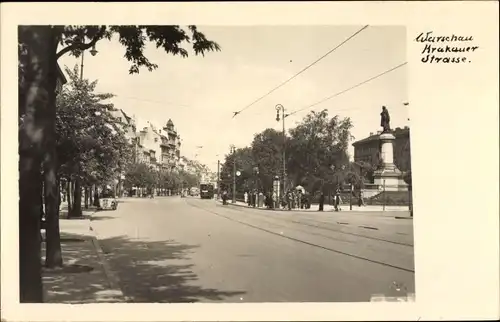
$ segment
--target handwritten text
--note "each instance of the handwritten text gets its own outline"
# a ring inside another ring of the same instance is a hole
[[[470,54],[476,51],[480,47],[473,44],[473,36],[464,36],[452,34],[453,35],[439,36],[434,36],[432,31],[424,33],[420,33],[414,41],[425,44],[421,54],[422,55],[421,62],[424,63],[462,63],[471,62],[470,58]]]

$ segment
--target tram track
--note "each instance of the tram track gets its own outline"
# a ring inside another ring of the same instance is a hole
[[[351,252],[342,251],[334,248],[321,245],[317,243],[307,241],[303,239],[290,236],[270,230],[242,220],[239,220],[230,216],[225,215],[220,212],[201,206],[187,200],[186,199],[186,203],[191,206],[212,214],[240,224],[255,229],[283,238],[328,251],[364,261],[373,263],[403,271],[407,272],[414,273],[414,269],[412,269],[369,258],[368,257],[354,254]],[[366,237],[360,234],[359,236],[353,235],[359,237]],[[311,234],[311,231],[306,233]],[[389,241],[385,240],[385,242],[391,242]],[[272,223],[275,225],[277,223]]]
[[[357,233],[352,232],[348,232],[338,229],[332,228],[330,223],[322,221],[316,220],[316,222],[322,223],[330,226],[330,227],[326,227],[322,226],[295,220],[291,219],[286,219],[274,216],[272,218],[282,222],[291,223],[307,226],[309,227],[347,235],[383,242],[389,243],[397,245],[409,247],[413,247],[413,245],[408,243],[400,242],[386,239],[377,237],[369,236]],[[251,213],[254,215],[267,219],[270,217],[266,214],[258,213],[262,210],[258,210]],[[238,209],[237,210],[235,206],[232,210],[241,212],[245,212],[242,210]]]

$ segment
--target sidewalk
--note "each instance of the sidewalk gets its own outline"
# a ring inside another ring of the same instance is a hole
[[[104,302],[110,303],[127,302],[117,283],[116,279],[110,270],[98,243],[91,229],[90,222],[91,212],[84,212],[85,219],[60,219],[61,244],[64,267],[60,268],[43,270],[44,303],[57,303],[74,304]],[[42,261],[45,262],[45,242],[42,242]]]
[[[409,212],[408,206],[386,206],[384,211],[384,206],[366,206],[360,207],[356,205],[352,205],[352,210],[350,210],[349,204],[342,204],[340,207],[342,212],[385,212],[389,216],[396,216],[395,213],[399,213],[397,217],[406,217],[410,215],[404,214]],[[245,203],[237,200],[235,204],[230,201],[228,201],[228,205],[234,206],[251,208],[261,210],[270,210],[264,207],[262,208],[254,208],[249,206]],[[310,209],[292,209],[293,212],[318,212],[319,204],[312,204]],[[334,206],[326,204],[324,206],[324,212],[334,212]],[[274,211],[287,211],[289,210],[281,209],[274,209]],[[218,200],[219,204],[223,201]]]

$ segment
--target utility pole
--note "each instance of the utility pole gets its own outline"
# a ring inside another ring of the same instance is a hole
[[[280,110],[282,113],[281,117],[282,123],[283,142],[282,163],[282,167],[283,189],[283,193],[286,193],[286,188],[285,186],[287,181],[286,180],[286,141],[285,122],[285,118],[289,116],[288,114],[285,114],[285,109],[283,105],[279,104],[278,103],[275,107],[277,113],[276,116],[276,121],[280,122]]]
[[[83,78],[83,74],[84,62],[84,52],[86,51],[82,51],[81,56],[81,61],[80,76],[80,80],[84,79]]]
[[[350,197],[349,199],[350,209],[352,212],[353,201],[352,203],[353,189],[353,185],[354,184],[350,183]]]
[[[233,184],[232,203],[236,203],[236,160],[235,147],[234,145],[230,148],[232,148],[233,160]]]
[[[83,80],[83,76],[84,62],[84,55],[85,51],[82,51],[81,54],[81,63],[80,76],[80,80]],[[91,55],[94,56],[99,52],[95,49],[95,44],[90,51]]]
[[[221,198],[220,197],[220,160],[218,160],[217,163],[217,199]]]

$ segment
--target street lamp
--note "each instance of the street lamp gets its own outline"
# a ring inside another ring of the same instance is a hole
[[[236,153],[236,147],[233,145],[231,145],[231,152],[233,156],[233,184],[232,203],[236,203],[236,156],[235,151]]]
[[[84,55],[85,51],[82,51],[81,58],[81,62],[80,77],[81,81],[83,79],[83,75],[84,61]],[[96,56],[96,55],[98,52],[95,47],[95,43],[90,51],[90,52],[92,56]]]
[[[91,55],[94,56],[95,56],[98,52],[95,47],[95,43],[90,51]]]
[[[257,189],[258,190],[260,190],[260,186],[259,173],[259,168],[258,166],[254,166],[253,168],[254,178],[254,182]],[[254,188],[255,190],[255,187]]]
[[[283,192],[285,191],[286,187],[285,188],[286,182],[286,151],[285,153],[286,147],[286,143],[285,122],[285,118],[289,116],[289,114],[285,114],[285,109],[283,105],[279,104],[278,103],[275,107],[276,111],[276,121],[279,122],[280,120],[280,110],[281,112],[282,127],[283,137],[283,147],[282,158],[282,162],[283,170],[282,168],[283,188]]]

